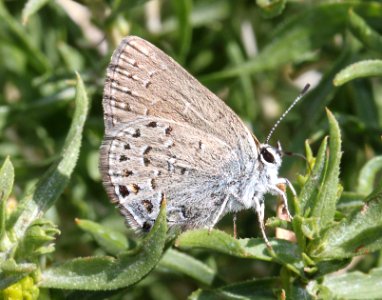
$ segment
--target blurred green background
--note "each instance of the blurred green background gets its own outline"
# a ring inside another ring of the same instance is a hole
[[[125,226],[122,218],[107,198],[102,186],[98,169],[98,150],[103,136],[102,93],[105,71],[113,51],[124,36],[134,34],[144,38],[161,48],[227,103],[251,128],[260,141],[264,140],[273,124],[308,82],[312,85],[311,90],[301,103],[289,114],[276,131],[271,143],[281,142],[285,150],[304,153],[304,141],[308,139],[315,151],[328,130],[324,107],[329,107],[340,123],[343,141],[343,156],[341,166],[341,182],[344,188],[343,202],[356,189],[358,172],[365,162],[382,152],[382,83],[380,78],[367,75],[382,75],[381,68],[342,85],[334,86],[333,80],[337,73],[354,62],[381,58],[382,40],[382,1],[275,1],[275,6],[262,6],[264,1],[245,0],[123,1],[92,1],[47,0],[43,1],[0,1],[0,154],[2,159],[9,155],[15,167],[16,180],[12,200],[16,202],[47,169],[60,151],[70,125],[74,109],[75,70],[83,77],[91,103],[91,109],[86,123],[79,161],[69,184],[57,203],[47,214],[59,227],[61,235],[57,237],[56,251],[48,257],[48,263],[83,256],[103,254],[91,237],[76,226],[74,218],[88,219],[119,229],[133,239],[134,235]],[[196,282],[159,267],[133,289],[121,294],[128,299],[184,299],[199,286]],[[278,274],[279,266],[269,263],[227,257],[195,250],[193,254],[218,269],[220,275],[227,283]],[[244,212],[238,215],[238,233],[240,237],[260,236],[254,212]],[[305,173],[305,161],[295,157],[286,157],[280,174],[295,183],[299,173]],[[378,261],[378,255],[371,255],[356,264],[356,268],[367,270]],[[276,198],[268,197],[266,217],[275,215]],[[227,216],[217,227],[232,233],[232,216]]]

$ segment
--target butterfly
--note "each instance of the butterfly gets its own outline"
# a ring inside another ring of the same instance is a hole
[[[131,227],[142,232],[150,231],[158,215],[163,198],[167,200],[167,220],[169,227],[184,230],[195,228],[213,228],[225,214],[252,208],[256,212],[264,240],[269,245],[264,226],[264,194],[269,193],[282,197],[288,215],[290,216],[286,193],[277,186],[285,183],[295,193],[293,187],[287,179],[278,177],[278,171],[282,161],[282,151],[280,147],[273,147],[267,143],[260,143],[234,112],[220,99],[200,83],[176,62],[162,51],[144,39],[134,36],[127,36],[120,44],[113,54],[107,70],[103,98],[105,133],[100,152],[100,169],[104,186],[111,201],[117,205]]]

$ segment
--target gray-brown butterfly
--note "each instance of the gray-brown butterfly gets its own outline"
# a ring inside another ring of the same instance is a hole
[[[107,71],[103,99],[105,130],[105,136],[101,146],[100,165],[103,182],[111,201],[117,204],[131,228],[146,232],[151,229],[158,215],[162,199],[167,199],[167,221],[170,227],[176,227],[183,230],[194,228],[212,228],[227,212],[236,212],[246,209],[254,209],[257,214],[263,237],[269,246],[264,229],[264,194],[269,193],[281,196],[289,216],[286,194],[276,185],[287,184],[294,193],[292,186],[287,179],[278,177],[278,171],[281,164],[282,149],[271,147],[268,143],[272,130],[265,144],[260,143],[232,110],[221,100],[201,84],[170,57],[147,41],[135,36],[129,36],[124,39],[114,53]]]

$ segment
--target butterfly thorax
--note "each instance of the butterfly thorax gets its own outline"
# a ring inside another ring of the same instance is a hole
[[[281,165],[281,151],[267,144],[260,144],[257,158],[253,162],[251,169],[247,169],[248,174],[246,174],[245,179],[241,184],[236,187],[234,193],[234,198],[230,205],[229,209],[236,211],[244,209],[255,208],[258,202],[262,201],[264,194],[271,193],[278,182],[278,172]]]

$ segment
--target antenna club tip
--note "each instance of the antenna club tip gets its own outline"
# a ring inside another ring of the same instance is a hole
[[[302,91],[301,90],[301,94],[305,94],[310,87],[310,85],[308,82],[304,87]]]

